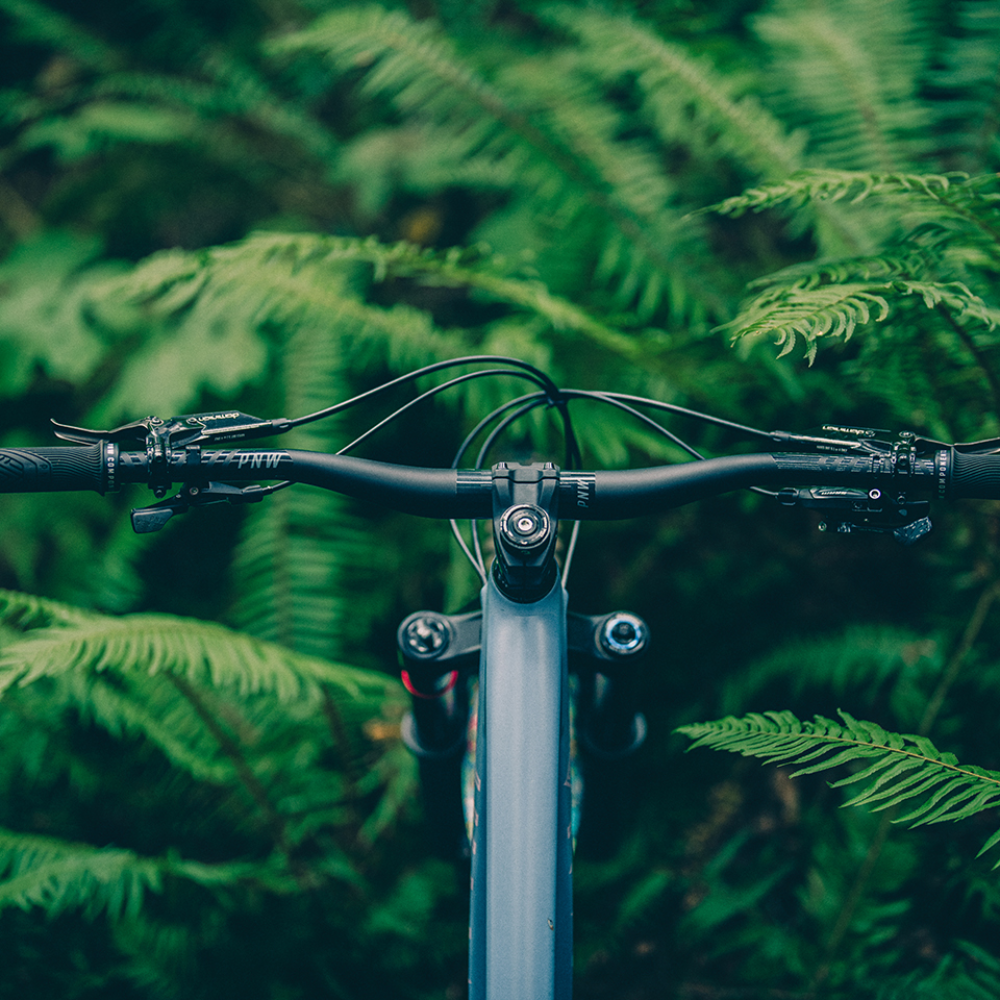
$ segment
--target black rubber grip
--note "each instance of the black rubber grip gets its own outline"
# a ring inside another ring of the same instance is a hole
[[[91,490],[104,493],[107,485],[103,443],[88,446],[0,449],[0,493],[12,493]]]
[[[952,451],[949,497],[954,498],[1000,499],[1000,455],[967,454],[957,451]]]

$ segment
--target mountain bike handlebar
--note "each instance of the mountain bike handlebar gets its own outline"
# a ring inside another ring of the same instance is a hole
[[[190,446],[161,453],[121,451],[114,442],[101,441],[85,446],[0,449],[0,493],[68,491],[112,492],[127,483],[146,483],[161,493],[173,482],[197,488],[218,481],[237,482],[281,480],[314,485],[402,512],[437,518],[491,517],[491,471],[417,468],[309,451],[248,449],[208,450]],[[559,473],[560,511],[565,518],[580,520],[624,519],[677,506],[748,486],[839,486],[898,492],[915,490],[947,499],[1000,499],[1000,455],[967,453],[943,447],[929,456],[901,461],[896,454],[847,454],[757,453],[634,470]]]

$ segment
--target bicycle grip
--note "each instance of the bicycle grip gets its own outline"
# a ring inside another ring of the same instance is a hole
[[[951,461],[950,484],[949,494],[951,498],[1000,499],[1000,455],[992,454],[971,454],[953,451]]]
[[[0,493],[44,492],[93,490],[103,494],[109,485],[103,442],[87,446],[24,448],[12,448],[0,449]]]

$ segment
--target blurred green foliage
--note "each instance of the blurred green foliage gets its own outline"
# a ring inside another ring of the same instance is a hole
[[[425,363],[473,352],[520,355],[565,385],[645,394],[757,426],[802,431],[826,422],[909,429],[951,442],[1000,434],[997,4],[990,0],[722,0],[606,4],[431,0],[388,6],[304,0],[99,2],[0,0],[0,445],[51,443],[48,419],[93,427],[233,405],[268,417],[301,415]],[[143,493],[0,497],[0,961],[0,994],[39,997],[463,997],[467,927],[463,866],[436,859],[420,827],[413,764],[399,740],[400,690],[393,680],[395,623],[419,606],[458,610],[475,597],[476,581],[442,528],[300,488],[253,508],[192,512],[157,536],[133,536],[127,514]],[[989,770],[996,769],[998,507],[982,502],[935,510],[936,532],[911,550],[881,538],[819,535],[814,523],[747,493],[583,533],[570,585],[572,603],[587,613],[628,606],[650,619],[657,644],[642,690],[651,739],[633,762],[620,848],[610,860],[588,854],[585,816],[576,871],[577,989],[579,997],[994,998],[1000,991],[995,939],[1000,897],[991,857],[975,858],[997,823],[980,811],[956,825],[898,829],[891,813],[839,808],[853,789],[701,751],[685,758],[674,728],[707,717],[789,708],[797,719],[843,709]],[[521,387],[478,380],[442,396],[363,446],[373,458],[446,465],[466,429]],[[581,404],[575,415],[589,467],[677,461],[676,451],[638,425]],[[340,448],[387,412],[377,407],[299,429],[292,447]],[[540,417],[517,425],[490,458],[559,454],[557,429]],[[707,454],[745,446],[728,432],[677,424]]]

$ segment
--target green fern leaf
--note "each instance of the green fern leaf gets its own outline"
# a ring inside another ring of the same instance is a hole
[[[21,631],[58,626],[75,625],[89,621],[99,617],[92,612],[63,603],[20,592],[0,589],[0,623]]]
[[[759,211],[788,203],[796,207],[811,201],[834,202],[845,200],[856,204],[872,196],[897,197],[912,201],[914,194],[922,194],[926,199],[940,202],[955,183],[968,180],[968,175],[956,173],[935,175],[818,169],[798,171],[778,182],[758,186],[703,210],[736,217],[748,211]]]
[[[0,910],[11,905],[24,909],[39,905],[53,915],[71,908],[81,908],[89,918],[105,911],[112,920],[135,916],[141,911],[145,893],[162,891],[164,877],[178,877],[209,887],[223,886],[249,881],[274,891],[295,891],[296,881],[267,862],[260,864],[239,862],[208,864],[169,856],[157,858],[147,857],[119,848],[102,848],[0,829]]]
[[[522,220],[536,228],[543,219],[551,232],[598,228],[589,239],[617,243],[614,268],[603,267],[604,280],[616,280],[620,302],[654,308],[665,288],[664,276],[683,285],[690,300],[720,305],[720,293],[713,288],[704,267],[694,268],[688,254],[697,232],[671,204],[676,195],[656,153],[645,142],[621,139],[627,129],[620,114],[582,70],[573,52],[523,58],[488,77],[458,54],[433,21],[412,21],[405,13],[372,6],[344,8],[325,15],[307,29],[280,40],[272,49],[277,54],[318,52],[340,73],[355,74],[363,68],[365,90],[389,97],[408,121],[411,139],[372,145],[372,137],[366,137],[369,154],[377,147],[397,159],[413,159],[408,173],[418,177],[430,165],[441,183],[496,187],[510,192],[525,216],[514,207],[506,217],[523,237]],[[504,224],[495,220],[487,235],[494,243]]]
[[[990,305],[961,282],[916,280],[872,281],[843,280],[828,284],[817,284],[815,278],[824,271],[821,265],[808,278],[782,282],[779,274],[767,279],[770,286],[745,305],[738,317],[720,328],[732,331],[734,341],[745,337],[757,339],[769,338],[782,348],[779,356],[789,354],[800,336],[806,343],[808,359],[813,360],[821,337],[849,339],[859,326],[883,322],[907,303],[919,301],[929,310],[941,309],[956,322],[981,325],[991,330],[1000,325],[1000,309]]]
[[[804,6],[792,0],[776,0],[755,21],[756,30],[769,46],[774,57],[772,72],[786,99],[780,102],[794,124],[805,126],[810,134],[809,154],[826,165],[854,168],[900,169],[918,161],[928,148],[932,114],[920,96],[921,78],[928,55],[928,29],[919,4],[902,2],[887,6],[870,4],[862,0],[829,0]]]
[[[34,631],[29,637],[6,646],[0,655],[0,693],[15,684],[25,685],[45,676],[57,676],[70,671],[103,672],[174,673],[194,683],[234,690],[243,695],[271,691],[281,700],[320,699],[322,686],[329,685],[349,699],[373,688],[385,690],[391,683],[385,676],[300,655],[216,624],[164,615],[145,614],[117,618],[93,616],[56,628]]]
[[[495,301],[526,309],[548,321],[555,329],[576,331],[620,353],[635,354],[631,339],[599,321],[574,304],[551,293],[540,281],[512,276],[507,260],[457,248],[439,254],[406,243],[384,244],[370,238],[357,239],[306,234],[259,233],[237,244],[195,253],[170,251],[152,256],[127,277],[100,288],[99,297],[135,302],[161,315],[183,317],[186,323],[202,327],[279,321],[290,324],[315,320],[327,324],[335,317],[364,324],[374,333],[380,326],[391,336],[425,339],[442,356],[459,353],[467,347],[454,335],[435,330],[426,317],[412,309],[379,310],[365,305],[344,287],[344,277],[353,265],[370,265],[375,282],[396,278],[416,278],[426,284],[470,289]],[[234,316],[233,296],[238,290],[242,305]]]
[[[701,143],[716,145],[764,177],[786,176],[800,168],[805,135],[790,136],[782,123],[753,97],[737,97],[733,80],[720,74],[707,60],[695,58],[680,45],[663,40],[648,26],[628,17],[595,9],[575,6],[553,6],[545,9],[545,15],[585,44],[586,66],[616,83],[626,76],[634,76],[645,98],[647,114],[655,122],[664,144],[692,144],[692,128],[701,132]]]
[[[859,324],[884,321],[892,312],[886,295],[893,287],[885,283],[844,283],[815,288],[787,287],[768,290],[752,301],[737,318],[721,328],[731,330],[734,341],[744,337],[769,339],[782,348],[779,357],[790,353],[799,337],[805,340],[810,361],[817,350],[817,339],[825,336],[849,339]]]
[[[1000,47],[1000,12],[995,5],[971,2],[957,4],[961,37],[948,39],[944,53],[944,68],[933,74],[935,87],[943,88],[948,97],[938,102],[936,110],[950,155],[960,157],[972,172],[985,171],[996,165],[1000,151],[1000,123],[997,116],[998,81],[996,67],[996,54]]]
[[[841,710],[842,724],[817,715],[813,722],[801,722],[790,711],[749,714],[741,719],[731,716],[719,721],[684,726],[676,730],[694,741],[689,749],[701,746],[731,751],[773,763],[797,767],[792,776],[826,771],[845,764],[862,763],[862,770],[832,783],[835,788],[858,783],[863,788],[844,805],[868,805],[875,811],[907,805],[913,808],[895,820],[912,826],[964,819],[1000,804],[1000,773],[969,765],[960,765],[954,755],[938,751],[928,738],[887,732],[874,723],[857,720]],[[997,842],[996,835],[988,841],[984,851]]]
[[[913,632],[882,626],[851,626],[839,634],[811,637],[786,644],[750,664],[727,682],[721,705],[723,712],[731,713],[756,700],[772,685],[779,683],[797,697],[808,691],[827,690],[838,698],[848,693],[853,698],[866,698],[865,705],[875,704],[876,699],[887,697],[895,716],[904,725],[916,727],[943,668],[941,643]]]
[[[106,72],[119,66],[120,58],[114,50],[93,34],[80,27],[79,23],[48,6],[28,0],[0,0],[0,9],[14,21],[16,31],[24,37],[72,53],[74,58],[97,70]]]

